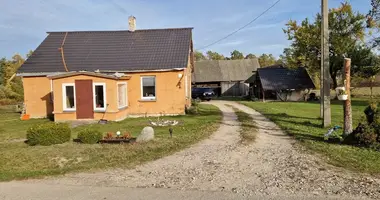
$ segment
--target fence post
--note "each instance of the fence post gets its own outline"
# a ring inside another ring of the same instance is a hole
[[[351,101],[350,80],[350,73],[351,63],[351,59],[347,58],[345,58],[344,63],[344,76],[345,74],[344,84],[346,93],[348,96],[347,100],[345,101],[343,105],[344,105],[344,135],[348,135],[348,134],[352,133],[353,129],[352,124],[352,114]]]

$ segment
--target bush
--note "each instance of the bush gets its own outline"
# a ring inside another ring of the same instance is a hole
[[[191,107],[185,109],[186,114],[190,114],[194,115],[199,113],[199,101],[197,100],[193,100],[192,103]]]
[[[376,144],[377,142],[377,135],[372,127],[368,126],[367,125],[365,129],[364,127],[364,132],[359,134],[356,134],[356,136],[358,139],[359,144],[369,147],[370,147]]]
[[[378,134],[379,130],[376,129],[374,125],[371,125],[359,124],[357,128],[350,134],[344,139],[344,143],[354,145],[362,145],[368,147],[372,147],[377,145],[378,143]]]
[[[35,125],[31,127],[27,130],[27,143],[32,146],[36,145],[40,145],[47,146],[55,144],[61,144],[69,141],[71,137],[71,130],[68,124],[62,123],[44,123],[46,124],[41,124]]]
[[[78,133],[78,139],[83,143],[90,144],[94,144],[98,142],[102,139],[103,135],[99,130],[93,129],[84,129]]]

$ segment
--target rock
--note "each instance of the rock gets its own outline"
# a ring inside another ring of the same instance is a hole
[[[136,139],[136,142],[146,142],[154,139],[154,129],[151,127],[144,127],[140,134]]]

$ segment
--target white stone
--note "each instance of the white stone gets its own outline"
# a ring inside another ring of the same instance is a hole
[[[140,134],[136,139],[136,142],[146,142],[154,139],[154,129],[151,127],[144,127]]]

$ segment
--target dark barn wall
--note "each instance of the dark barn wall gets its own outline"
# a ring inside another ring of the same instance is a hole
[[[245,96],[249,94],[249,84],[248,84],[241,82],[221,82],[221,92],[222,96]]]

